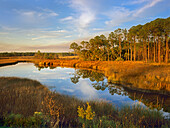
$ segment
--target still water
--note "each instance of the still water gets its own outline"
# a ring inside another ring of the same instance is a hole
[[[78,69],[70,68],[64,68],[60,67],[52,68],[46,67],[48,68],[42,68],[42,69],[37,67],[32,63],[21,63],[14,65],[10,66],[0,67],[0,76],[7,76],[22,77],[37,80],[50,89],[50,90],[58,92],[62,94],[73,96],[83,100],[105,100],[120,108],[121,107],[125,105],[129,105],[132,106],[132,105],[140,103],[140,105],[144,106],[145,107],[155,108],[156,107],[161,110],[165,112],[170,112],[170,97],[156,94],[147,93],[131,91],[131,90],[124,88],[119,85],[110,84],[107,82],[107,78],[101,73],[96,72],[91,70]],[[159,102],[160,100],[161,104]]]

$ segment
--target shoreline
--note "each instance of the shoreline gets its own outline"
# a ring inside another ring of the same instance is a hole
[[[55,60],[48,60],[28,59],[11,59],[9,62],[9,59],[3,59],[4,63],[0,62],[0,67],[19,63],[20,62],[30,62],[35,63],[38,67],[42,68],[46,66],[47,67],[54,67],[54,68],[58,66],[62,67],[66,67],[84,69],[90,69],[103,72],[106,77],[108,78],[108,82],[111,83],[115,84],[119,84],[125,88],[127,88],[136,91],[151,93],[157,93],[170,96],[170,64],[155,64],[139,62],[121,61],[90,61],[70,60],[63,60],[59,59]]]
[[[21,62],[29,62],[36,63],[34,62],[38,59],[34,59],[22,58],[8,58],[4,59],[0,59],[0,67],[11,65],[14,65]]]
[[[120,61],[94,61],[90,61],[70,60],[41,60],[36,64],[40,66],[39,67],[49,66],[55,67],[59,66],[63,67],[82,68],[90,69],[98,71],[102,71],[108,79],[109,84],[110,83],[123,85],[121,86],[134,90],[142,91],[143,92],[147,92],[151,91],[154,93],[158,93],[166,95],[170,95],[170,65],[162,64],[152,64],[140,62]]]

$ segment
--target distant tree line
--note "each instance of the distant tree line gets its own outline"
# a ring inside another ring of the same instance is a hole
[[[35,58],[42,59],[57,59],[58,57],[57,53],[41,53],[39,50],[36,54],[35,52]]]
[[[62,57],[67,56],[72,56],[75,54],[71,53],[65,53],[67,52],[63,53],[43,53],[38,50],[37,54],[36,52],[34,56],[34,57],[40,59],[57,59],[62,56]]]
[[[25,56],[33,56],[37,57],[38,54],[39,58],[50,58],[48,59],[53,58],[55,58],[51,56],[63,56],[61,57],[68,56],[72,56],[75,54],[67,52],[59,53],[43,53],[39,51],[37,53],[35,52],[6,52],[0,53],[0,57],[10,57]]]
[[[26,53],[22,52],[9,52],[11,53],[7,52],[2,52],[4,53],[0,53],[0,57],[8,57],[21,56],[34,56],[35,54],[35,52],[24,52]]]
[[[159,18],[143,25],[132,26],[129,30],[119,28],[109,34],[108,38],[104,35],[96,36],[88,41],[82,41],[79,46],[76,42],[74,42],[70,45],[70,49],[74,49],[74,54],[78,54],[79,58],[83,60],[93,60],[93,61],[97,60],[101,61],[120,60],[141,61],[149,62],[164,62],[168,63],[169,57],[170,51],[169,53],[170,42],[169,37],[170,39],[170,17],[169,17],[165,19]]]
[[[63,52],[61,53],[55,53],[59,56],[63,56],[61,57],[68,56],[74,56],[74,54],[69,52]]]

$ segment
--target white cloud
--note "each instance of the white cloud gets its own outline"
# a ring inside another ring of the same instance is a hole
[[[96,31],[103,31],[105,29],[99,28],[94,28],[91,30]]]
[[[144,3],[152,0],[132,0],[134,1],[129,1],[126,3],[122,5],[131,5]]]
[[[71,0],[70,5],[71,7],[77,11],[75,23],[79,26],[77,27],[84,28],[88,27],[89,24],[93,22],[96,18],[95,9],[95,7],[93,7],[94,3],[94,0],[89,1],[85,0]]]
[[[133,4],[139,4],[144,2],[148,2],[146,4],[138,9],[131,10],[127,8],[123,7],[113,7],[111,11],[107,12],[105,12],[105,15],[109,17],[111,19],[105,22],[107,25],[116,26],[117,26],[125,22],[131,21],[136,19],[137,18],[141,17],[141,14],[145,13],[146,10],[153,7],[158,3],[164,0],[149,0],[151,1],[145,0],[140,1],[136,0],[138,1],[132,1]]]
[[[57,30],[59,31],[55,31],[53,32],[62,33],[66,33],[68,31],[64,30]]]
[[[51,30],[53,31],[47,30],[37,30],[41,33],[48,34],[49,33],[53,34],[60,33],[65,33],[69,31],[62,29],[60,30],[53,30],[55,31]]]
[[[0,35],[8,35],[10,33],[6,32],[0,32]]]
[[[1,24],[0,28],[2,28],[2,30],[7,31],[15,31],[19,29],[14,27],[2,26]]]
[[[29,34],[29,36],[32,36],[32,40],[45,39],[53,38],[54,39],[60,36],[62,35],[60,34],[63,34],[67,32],[66,30],[58,30],[56,31],[39,31],[37,34],[37,32]]]
[[[109,12],[108,12],[104,15],[108,15],[106,16],[110,17],[111,20],[109,21],[104,22],[108,25],[117,26],[124,22],[126,22],[132,19],[130,18],[132,17],[130,17],[132,13],[132,12],[127,9],[123,7],[113,7],[113,9]]]
[[[66,17],[60,20],[63,21],[68,21],[73,19],[73,17],[71,16],[67,16],[69,17]]]
[[[23,11],[21,12],[16,10],[16,12],[20,13],[22,15],[27,16],[31,16],[31,17],[35,15],[36,13],[35,11]],[[43,15],[41,13],[37,13],[38,15],[39,16]]]
[[[135,12],[133,16],[137,16],[143,12],[147,9],[152,7],[156,5],[158,3],[164,0],[153,0],[151,1],[141,8],[137,10],[136,9],[136,14]]]
[[[62,90],[68,92],[72,93],[76,90],[72,89],[66,88],[62,88]]]
[[[80,81],[79,81],[78,85],[76,87],[77,90],[80,91],[83,96],[83,99],[88,99],[86,100],[93,99],[97,99],[98,97],[98,95],[95,89],[90,85],[88,81],[82,80]]]
[[[73,36],[69,35],[67,36],[64,37],[66,38],[71,38]]]
[[[90,12],[92,11],[87,10],[86,12],[82,12],[79,19],[78,20],[79,25],[83,28],[85,28],[95,19],[95,15],[92,13]]]
[[[56,36],[47,36],[43,35],[45,36],[40,36],[32,38],[32,40],[35,40],[47,38],[56,38]]]
[[[59,15],[55,12],[49,9],[36,8],[38,9],[34,10],[23,10],[25,9],[20,10],[14,9],[14,13],[15,12],[21,16],[23,18],[29,21],[36,21],[38,19],[44,19],[50,17],[55,17]]]
[[[50,15],[48,16],[58,16],[58,14],[54,12],[52,12],[48,14]]]
[[[70,0],[69,2],[68,0],[69,7],[73,9],[73,14],[72,12],[71,16],[61,19],[61,21],[68,21],[67,23],[69,27],[69,29],[72,29],[76,35],[77,36],[78,34],[78,37],[82,37],[89,36],[90,33],[88,32],[90,31],[89,28],[92,23],[96,20],[97,10],[98,1],[97,3],[96,0]]]

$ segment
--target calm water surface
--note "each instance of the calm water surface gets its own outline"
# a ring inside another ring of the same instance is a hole
[[[126,105],[131,105],[139,103],[139,99],[141,105],[146,106],[154,107],[154,103],[158,100],[162,101],[163,100],[164,102],[160,109],[169,112],[170,104],[169,105],[170,98],[166,96],[159,95],[153,94],[148,94],[137,92],[131,91],[122,87],[118,85],[110,84],[107,83],[107,78],[103,75],[105,74],[94,72],[96,71],[78,69],[70,68],[65,68],[59,67],[51,69],[49,68],[44,68],[42,69],[38,68],[31,63],[21,63],[14,65],[10,66],[0,67],[0,76],[11,76],[28,78],[40,81],[43,85],[47,86],[50,90],[54,90],[59,93],[77,97],[77,98],[85,100],[106,100],[110,102],[116,106],[116,107],[120,107]],[[151,103],[152,101],[152,105],[150,105]]]

